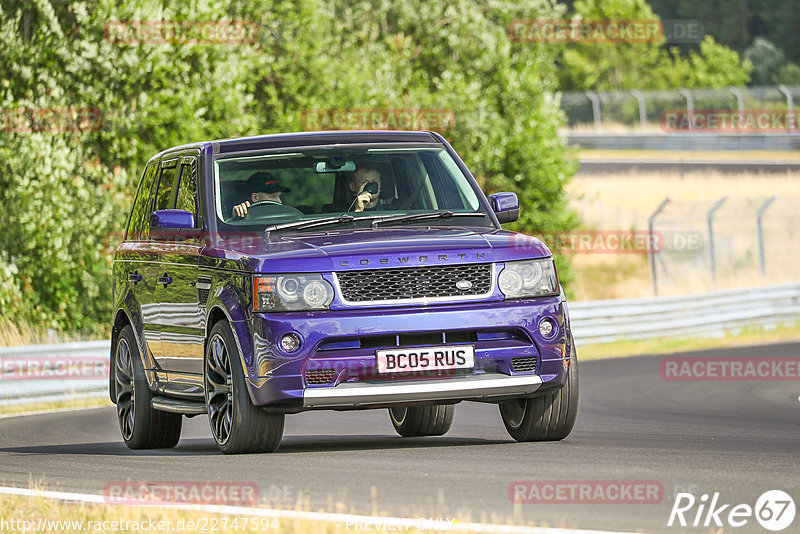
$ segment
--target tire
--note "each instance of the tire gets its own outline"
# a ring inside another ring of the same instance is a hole
[[[149,388],[138,346],[135,340],[131,326],[127,325],[121,331],[116,342],[114,362],[115,397],[120,430],[125,444],[131,449],[172,448],[179,442],[182,426],[182,415],[155,410],[151,406],[152,393]]]
[[[285,414],[267,412],[253,405],[249,396],[239,350],[235,342],[229,323],[223,320],[215,324],[211,331],[207,345],[204,366],[205,401],[212,433],[219,449],[225,454],[233,454],[275,451],[279,446],[283,435]]]
[[[418,406],[389,408],[389,416],[396,431],[400,436],[407,437],[432,436],[441,436],[448,432],[452,424],[456,405],[448,404],[446,405]]]
[[[566,438],[573,429],[577,414],[579,393],[578,378],[578,362],[574,342],[570,336],[570,361],[567,380],[564,386],[558,390],[549,391],[537,396],[520,398],[500,403],[500,410],[503,421],[508,432],[512,438],[520,442],[535,441],[557,441]]]

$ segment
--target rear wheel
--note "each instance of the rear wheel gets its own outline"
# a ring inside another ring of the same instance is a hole
[[[515,399],[501,403],[500,408],[502,419],[509,434],[517,441],[556,441],[566,438],[570,433],[576,420],[578,403],[578,362],[573,340],[571,340],[570,361],[567,380],[564,386],[558,390],[549,391],[537,396]]]
[[[115,396],[119,426],[125,443],[130,449],[167,448],[173,447],[179,442],[182,426],[182,415],[154,410],[151,406],[152,394],[148,386],[139,350],[134,338],[132,328],[128,325],[123,328],[118,336],[114,361]]]
[[[446,405],[420,406],[389,408],[390,418],[395,429],[399,435],[404,437],[437,436],[444,435],[450,428],[454,419],[455,405],[450,404]]]
[[[267,412],[253,405],[249,396],[238,348],[235,344],[232,331],[227,321],[220,321],[212,328],[206,351],[205,362],[205,398],[212,434],[220,450],[229,454],[259,452],[270,452],[276,450],[281,442],[284,426],[284,414]]]

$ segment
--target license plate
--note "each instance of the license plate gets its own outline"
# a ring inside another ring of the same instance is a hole
[[[387,373],[417,371],[429,371],[466,368],[473,368],[475,364],[474,347],[469,345],[461,345],[459,346],[442,346],[411,348],[386,349],[376,350],[376,365],[379,373]]]

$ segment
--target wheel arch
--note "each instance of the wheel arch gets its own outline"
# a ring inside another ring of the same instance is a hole
[[[255,402],[251,386],[253,385],[251,375],[250,368],[245,360],[244,353],[238,330],[234,321],[228,310],[218,302],[210,306],[207,317],[203,353],[205,358],[211,331],[216,324],[223,320],[227,321],[231,330],[239,357],[239,360],[244,371],[245,379],[248,385],[248,393],[252,401]],[[205,374],[205,360],[203,364]]]
[[[137,345],[139,341],[131,320],[127,313],[124,309],[120,309],[115,313],[111,334],[111,339],[109,361],[109,396],[112,403],[116,404],[116,392],[114,376],[115,364],[115,350],[120,333],[127,326],[131,326],[135,337],[137,337]]]

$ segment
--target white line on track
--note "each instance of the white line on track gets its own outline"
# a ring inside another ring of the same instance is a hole
[[[417,518],[388,517],[335,513],[314,512],[222,505],[209,505],[174,503],[159,503],[146,506],[240,516],[292,519],[354,525],[357,524],[393,530],[414,528],[417,523]],[[500,534],[634,534],[625,532],[542,527],[533,527],[497,524],[465,523],[456,521],[439,531],[461,531]],[[40,497],[54,500],[114,506],[127,506],[108,503],[103,495],[37,490],[0,486],[0,494],[15,495],[27,497]],[[427,524],[435,524],[435,521]]]

